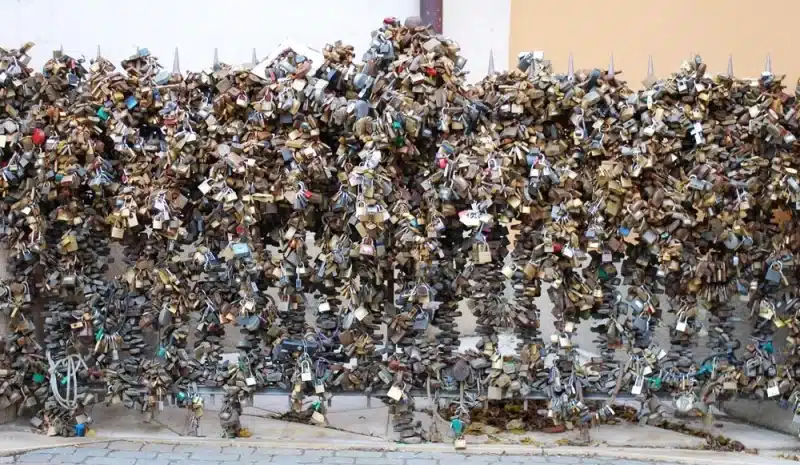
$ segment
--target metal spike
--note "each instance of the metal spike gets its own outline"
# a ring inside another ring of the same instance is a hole
[[[495,67],[494,62],[493,51],[494,50],[490,49],[489,59],[488,66],[487,75],[491,75],[495,73]]]
[[[733,61],[732,54],[730,54],[728,60],[727,70],[727,74],[730,78],[731,77],[734,75],[733,65]]]
[[[180,75],[181,74],[179,58],[179,54],[178,47],[175,47],[174,55],[173,66],[172,74]]]
[[[574,74],[574,64],[573,55],[571,52],[568,59],[568,67],[567,78],[569,81],[573,81],[575,77]]]
[[[62,43],[60,46],[59,52],[63,55],[64,50],[63,45]]]
[[[97,61],[101,59],[102,57],[101,52],[100,45],[97,45],[96,56],[95,60]]]
[[[215,48],[214,50],[213,67],[214,70],[219,70],[220,68],[220,64],[218,54],[218,48]]]
[[[615,75],[614,55],[612,52],[610,59],[610,61],[607,73],[606,79],[610,81],[614,79]]]
[[[537,63],[536,59],[533,59],[529,65],[528,70],[528,78],[533,80],[536,74]]]
[[[252,53],[251,63],[254,65],[258,63],[259,62],[257,57],[256,50],[257,49],[253,48]]]
[[[764,72],[761,74],[770,76],[774,73],[772,73],[772,69],[771,54],[768,53],[766,59]]]
[[[655,77],[654,67],[654,63],[652,55],[648,55],[648,60],[647,79],[654,79]]]

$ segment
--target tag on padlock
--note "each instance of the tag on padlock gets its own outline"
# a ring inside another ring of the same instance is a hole
[[[366,307],[360,306],[356,309],[355,313],[355,317],[360,321],[362,321],[369,315],[369,311],[365,308]]]
[[[512,263],[505,265],[502,270],[503,275],[507,278],[510,279],[512,278],[514,274],[517,269],[516,265]]]
[[[637,375],[635,378],[634,385],[632,386],[631,393],[634,395],[640,395],[642,392],[644,384],[644,377],[642,376]]]
[[[492,362],[492,368],[495,369],[499,370],[503,368],[503,361],[502,357],[498,354],[497,354],[493,357]]]
[[[307,360],[303,360],[300,367],[301,369],[301,380],[305,382],[310,382],[313,378],[311,371],[310,362]]]
[[[325,422],[325,416],[319,412],[315,410],[312,414],[311,419],[317,423],[322,424],[326,423]]]
[[[771,380],[770,385],[767,389],[767,396],[771,398],[780,395],[780,390],[778,385],[776,381],[772,381]]]
[[[466,449],[467,444],[465,439],[463,438],[459,438],[454,440],[454,448],[457,450],[462,450]]]
[[[687,329],[687,319],[680,315],[676,323],[676,330],[680,332],[685,332]]]
[[[394,385],[390,388],[390,389],[387,394],[387,396],[395,401],[400,401],[400,400],[403,396],[403,391],[398,386]]]
[[[251,377],[247,377],[245,381],[247,386],[250,387],[255,386],[257,383],[256,379],[254,377],[250,376]]]

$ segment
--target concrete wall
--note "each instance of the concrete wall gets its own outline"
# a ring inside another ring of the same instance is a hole
[[[74,56],[94,57],[99,44],[104,56],[116,63],[135,52],[137,46],[146,47],[162,60],[162,64],[171,67],[174,48],[179,46],[182,70],[199,70],[212,65],[214,47],[218,47],[220,60],[232,64],[249,63],[254,46],[261,59],[283,40],[290,38],[317,48],[337,40],[355,46],[359,57],[369,42],[370,32],[379,26],[383,18],[390,16],[401,18],[419,14],[419,0],[338,0],[334,1],[294,0],[289,2],[276,0],[230,0],[222,2],[210,0],[176,1],[142,0],[131,2],[100,0],[75,0],[68,2],[55,2],[51,0],[3,1],[4,26],[0,29],[0,44],[5,47],[17,47],[27,39],[37,43],[33,56],[33,65],[37,70],[55,49],[63,45],[65,52]]]
[[[465,68],[469,71],[468,82],[476,82],[485,76],[488,69],[490,50],[494,58],[495,69],[499,70],[508,68],[511,0],[444,0],[443,9],[443,26],[444,34],[453,38],[461,45],[462,53],[469,59]]]
[[[32,64],[36,70],[51,56],[51,52],[62,47],[70,55],[94,58],[98,44],[104,56],[116,63],[135,52],[136,47],[146,47],[162,60],[162,65],[170,69],[175,46],[179,48],[182,71],[199,70],[212,65],[214,47],[218,48],[220,60],[231,65],[250,62],[253,46],[261,59],[283,40],[290,38],[318,49],[331,42],[340,40],[355,47],[359,59],[370,39],[370,34],[387,15],[401,18],[419,15],[419,0],[296,0],[289,2],[274,0],[230,0],[223,2],[209,0],[179,1],[142,0],[135,2],[120,2],[104,0],[74,0],[70,2],[54,2],[50,0],[21,0],[4,2],[4,26],[0,30],[0,46],[14,48],[29,40],[35,42]],[[489,50],[493,50],[498,68],[505,68],[508,51],[510,0],[445,0],[443,6],[444,35],[453,36],[461,45],[474,81],[484,75],[488,65]]]
[[[565,70],[569,52],[574,53],[575,68],[606,67],[613,52],[617,68],[625,71],[624,77],[637,87],[646,74],[648,55],[653,55],[656,74],[664,75],[676,69],[693,53],[701,54],[710,72],[725,72],[729,53],[734,55],[735,74],[745,77],[759,76],[763,69],[766,54],[771,53],[774,72],[788,74],[792,88],[800,72],[800,62],[796,56],[796,39],[790,22],[800,14],[800,1],[780,0],[763,5],[727,0],[672,0],[668,2],[644,2],[637,0],[618,0],[605,4],[587,0],[575,0],[566,5],[540,0],[511,0],[511,28],[509,58],[515,64],[518,51],[543,50],[556,69]]]

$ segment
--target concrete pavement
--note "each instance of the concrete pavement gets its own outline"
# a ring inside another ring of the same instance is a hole
[[[266,464],[283,465],[306,464],[333,465],[494,465],[532,464],[599,465],[643,465],[650,464],[669,465],[682,463],[735,464],[752,464],[779,463],[783,460],[744,456],[740,456],[735,460],[723,453],[715,459],[706,452],[674,451],[675,457],[665,455],[664,451],[638,451],[633,458],[620,458],[614,455],[614,451],[605,451],[601,454],[593,454],[587,449],[579,450],[583,454],[568,454],[548,453],[538,448],[514,449],[509,453],[489,453],[400,450],[357,450],[301,448],[282,448],[259,446],[248,446],[240,442],[233,445],[216,445],[213,440],[206,444],[178,444],[131,442],[118,441],[105,444],[91,444],[83,446],[42,449],[11,457],[0,458],[0,463],[12,463],[32,465],[68,464],[101,465],[259,465]]]

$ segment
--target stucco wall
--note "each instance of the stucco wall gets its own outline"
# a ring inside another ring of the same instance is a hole
[[[668,2],[644,2],[636,0],[618,0],[608,3],[579,0],[560,5],[551,1],[533,0],[511,0],[511,36],[508,56],[513,64],[518,51],[542,49],[557,69],[565,70],[569,52],[573,53],[576,68],[607,66],[610,55],[614,54],[616,67],[623,70],[627,80],[637,86],[646,75],[648,55],[653,55],[656,74],[663,75],[675,70],[693,53],[701,54],[710,72],[725,72],[729,54],[733,54],[735,74],[751,78],[761,74],[767,53],[771,53],[774,72],[788,75],[792,87],[800,72],[800,60],[797,55],[797,40],[792,20],[800,15],[800,1],[780,0],[766,4],[728,0],[672,0]]]

